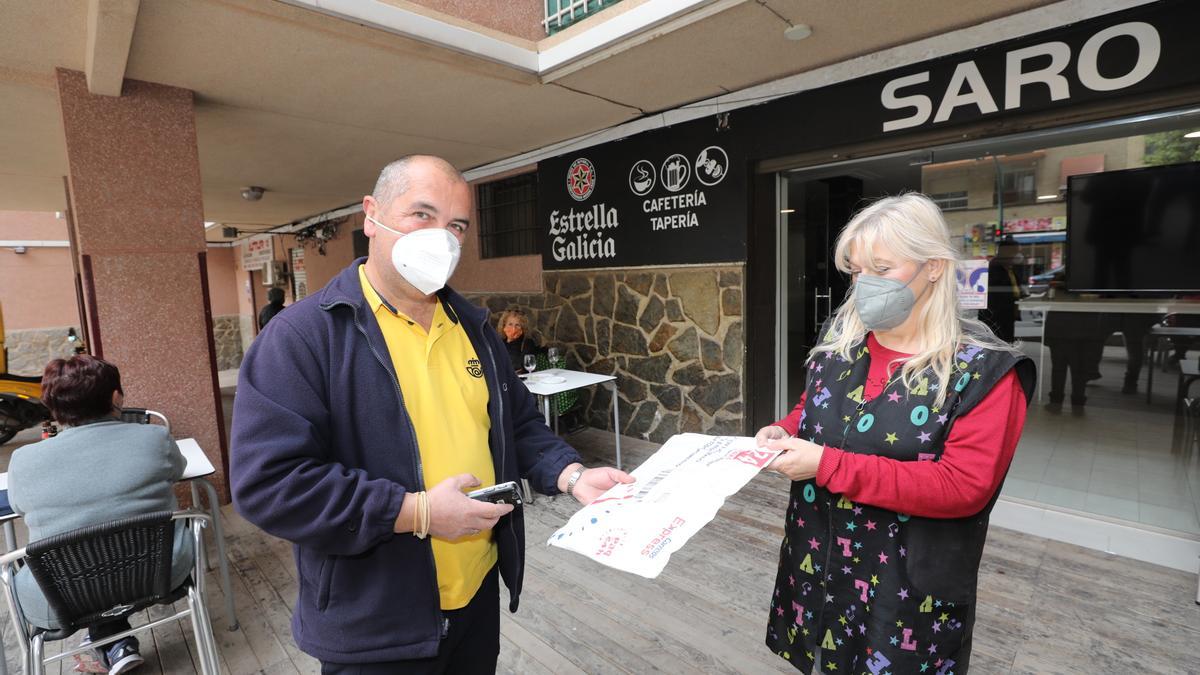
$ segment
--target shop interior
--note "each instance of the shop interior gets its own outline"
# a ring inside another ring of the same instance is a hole
[[[778,413],[789,407],[803,390],[803,360],[819,326],[844,297],[848,282],[829,262],[833,241],[851,214],[869,200],[908,191],[923,191],[940,205],[966,259],[993,259],[988,300],[992,317],[1040,365],[1038,398],[1031,404],[1025,431],[1002,492],[1009,498],[1193,539],[1200,537],[1200,376],[1186,397],[1176,390],[1200,365],[1200,304],[1188,308],[1188,299],[1200,303],[1200,109],[1190,109],[789,171],[778,174],[779,366]],[[1089,312],[1041,311],[1038,302],[1055,300],[1088,302]],[[1060,371],[1069,360],[1080,377],[1052,378],[1056,354]],[[1139,306],[1153,301],[1170,307],[1170,312]],[[1117,252],[1123,263],[1102,264]]]

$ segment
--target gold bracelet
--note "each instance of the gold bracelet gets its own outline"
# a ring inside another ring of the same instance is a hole
[[[428,536],[430,525],[430,512],[427,492],[418,492],[417,512],[420,523],[419,527],[413,533],[422,540]]]
[[[421,538],[425,538],[428,534],[429,526],[429,509],[428,492],[422,492],[421,502],[422,504],[422,517]]]
[[[412,493],[414,498],[413,509],[413,521],[411,531],[415,536],[419,528],[420,498],[420,493]]]
[[[424,539],[428,534],[429,526],[429,514],[428,497],[427,492],[422,491],[414,494],[416,501],[414,508],[414,512],[413,535],[420,539]]]
[[[427,513],[430,513],[430,498],[423,492],[421,492],[421,527],[415,535],[420,539],[424,539],[429,532],[426,523],[430,517]]]

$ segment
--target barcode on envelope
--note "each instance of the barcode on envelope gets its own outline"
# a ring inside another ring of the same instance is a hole
[[[640,500],[650,493],[665,477],[671,473],[671,469],[664,469],[656,474],[653,478],[643,484],[641,488],[635,493],[634,497],[636,500]]]

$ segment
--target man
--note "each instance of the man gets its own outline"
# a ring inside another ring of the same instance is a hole
[[[494,672],[499,649],[498,569],[510,591],[510,611],[516,611],[522,582],[524,537],[521,509],[469,499],[463,490],[526,477],[543,493],[566,492],[585,504],[618,482],[631,482],[633,477],[611,468],[583,469],[577,454],[544,426],[532,396],[509,367],[505,347],[486,314],[444,285],[457,263],[459,247],[469,232],[472,213],[471,190],[460,173],[440,158],[412,155],[384,168],[373,194],[362,199],[369,257],[355,261],[321,290],[274,319],[253,344],[241,366],[232,433],[231,484],[235,506],[250,522],[295,544],[299,587],[292,628],[298,646],[322,661],[322,673]]]
[[[1012,269],[1023,262],[1023,256],[1016,245],[1010,241],[1004,241],[999,245],[997,254],[990,259],[988,269],[987,308],[979,311],[979,319],[986,323],[1000,339],[1010,343],[1015,342],[1015,325],[1018,315],[1016,303],[1021,297],[1020,285]]]
[[[285,295],[283,289],[278,287],[273,287],[268,290],[267,294],[268,304],[263,307],[258,317],[259,329],[263,329],[272,318],[284,309],[284,299]]]

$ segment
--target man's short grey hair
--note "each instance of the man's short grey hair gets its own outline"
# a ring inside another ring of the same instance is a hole
[[[408,155],[395,160],[384,167],[380,174],[373,191],[372,196],[381,207],[388,205],[391,201],[405,193],[409,188],[409,170],[415,162],[429,162],[444,171],[448,175],[464,182],[468,182],[465,176],[449,162],[439,157],[428,155]]]

